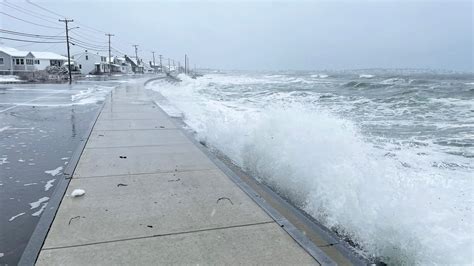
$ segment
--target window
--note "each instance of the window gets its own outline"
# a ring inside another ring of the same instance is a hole
[[[24,59],[20,59],[20,64],[23,65],[24,65],[25,61],[24,63]]]
[[[88,60],[88,55],[86,55],[85,58],[85,60]]]
[[[34,61],[33,59],[26,59],[26,64],[29,65],[33,65]]]
[[[34,64],[40,64],[40,60],[34,60]]]
[[[4,63],[4,58],[0,58],[0,65],[3,65]]]
[[[14,60],[15,64],[18,65],[24,65],[24,59],[21,59],[17,58],[15,59]]]
[[[80,63],[79,65],[79,69],[82,69],[82,65]]]
[[[50,60],[50,66],[54,66],[61,67],[63,63],[61,62],[63,61],[57,60]]]

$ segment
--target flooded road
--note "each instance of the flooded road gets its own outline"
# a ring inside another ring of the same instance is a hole
[[[6,84],[0,85],[0,241],[0,265],[6,264],[11,265],[17,264],[33,231],[48,203],[49,199],[54,192],[56,183],[61,176],[72,155],[86,134],[90,124],[94,119],[104,99],[112,88],[119,85],[121,81],[84,81],[73,85],[61,84],[27,84],[19,85]]]

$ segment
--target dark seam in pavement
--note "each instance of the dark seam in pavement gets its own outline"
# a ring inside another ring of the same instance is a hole
[[[178,142],[176,143],[169,144],[151,145],[143,145],[125,146],[120,146],[104,147],[106,146],[100,147],[90,147],[86,148],[87,150],[98,149],[102,149],[119,148],[127,148],[144,147],[156,147],[169,146],[173,146],[179,144],[185,144],[189,142]]]
[[[155,128],[141,129],[137,128],[139,129],[98,129],[95,131],[99,132],[106,131],[134,131],[151,130],[161,131],[172,130],[176,130],[180,131],[180,129],[176,128]]]
[[[160,237],[177,235],[190,234],[211,231],[213,231],[229,229],[245,227],[268,224],[277,223],[273,220],[271,221],[263,222],[248,224],[221,227],[212,228],[187,231],[172,233],[158,234],[149,236],[137,237],[128,238],[120,239],[116,240],[102,241],[91,243],[82,244],[66,246],[46,248],[41,249],[43,250],[55,250],[59,249],[72,248],[86,246],[101,244],[106,244],[110,243],[127,241],[144,239]]]
[[[108,149],[127,148],[133,148],[154,147],[172,146],[184,144],[188,144],[188,142],[181,142],[179,143],[168,144],[154,145],[146,145],[128,146],[122,146],[104,147],[93,147],[85,148],[85,150],[100,149]],[[177,152],[173,154],[181,154],[188,153],[190,152]]]
[[[80,177],[74,176],[70,179],[83,179],[100,178],[109,177],[128,176],[132,176],[147,175],[158,174],[177,173],[197,172],[212,171],[219,171],[219,169],[217,168],[206,168],[204,169],[197,169],[179,170],[177,171],[173,170],[157,172],[134,173],[127,173],[111,175],[99,176],[88,176]]]

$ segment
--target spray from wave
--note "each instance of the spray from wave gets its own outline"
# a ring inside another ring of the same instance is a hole
[[[335,112],[336,105],[328,106],[321,104],[321,100],[340,97],[329,93],[303,89],[299,84],[306,84],[315,78],[314,73],[307,78],[284,75],[279,76],[211,75],[195,81],[181,75],[182,83],[174,85],[163,82],[156,83],[151,87],[162,94],[176,109],[180,110],[184,120],[197,134],[197,138],[223,153],[250,174],[267,184],[328,227],[355,242],[367,257],[379,257],[391,264],[436,264],[471,263],[473,243],[472,230],[473,215],[472,210],[472,170],[469,159],[435,150],[430,145],[399,142],[378,135],[362,130],[357,119],[340,115],[353,108],[346,106],[337,106],[342,112]],[[438,167],[433,163],[457,161],[461,167]],[[367,105],[370,100],[358,99],[352,103]],[[294,86],[295,80],[306,80]],[[339,85],[347,82],[332,80]]]

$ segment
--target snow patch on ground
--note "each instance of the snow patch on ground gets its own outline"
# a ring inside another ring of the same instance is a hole
[[[85,190],[81,189],[75,189],[71,194],[72,197],[79,197],[84,195],[85,194]]]
[[[21,82],[21,81],[18,76],[14,75],[0,75],[0,82]]]

